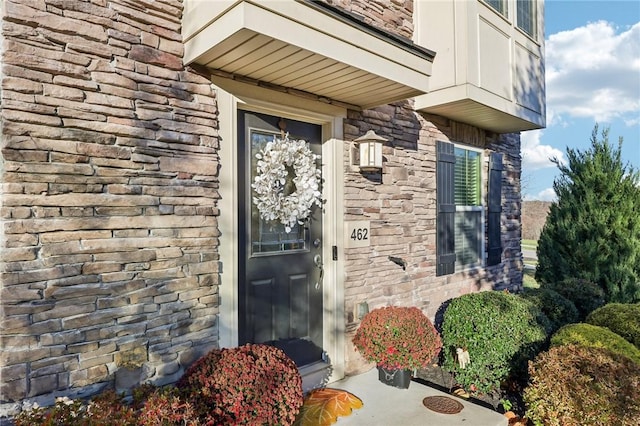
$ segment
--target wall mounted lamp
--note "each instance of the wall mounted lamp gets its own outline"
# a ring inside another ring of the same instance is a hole
[[[359,145],[359,154],[360,152],[359,167],[361,172],[374,172],[382,170],[382,149],[383,143],[388,140],[378,135],[372,130],[368,130],[366,134],[355,139],[354,142]]]

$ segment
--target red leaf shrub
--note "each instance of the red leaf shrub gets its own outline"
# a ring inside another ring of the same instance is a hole
[[[146,397],[139,411],[138,426],[198,426],[202,424],[199,420],[192,404],[188,401],[181,397],[180,392],[174,387],[169,386],[161,389],[157,389]]]
[[[86,416],[86,408],[81,401],[62,397],[56,399],[55,405],[51,407],[40,407],[36,404],[28,409],[21,411],[13,420],[14,426],[54,426],[58,425],[81,426]]]
[[[404,307],[391,306],[374,309],[364,317],[353,339],[356,349],[369,361],[375,362],[378,366],[388,369],[416,369],[425,367],[438,355],[442,346],[440,336],[430,320],[417,307]]]
[[[15,419],[16,426],[52,426],[56,425],[77,426],[117,425],[122,426],[186,426],[240,424],[267,424],[292,425],[303,403],[302,380],[295,363],[280,349],[265,345],[246,345],[241,347],[213,351],[203,357],[190,367],[175,387],[158,388],[147,383],[133,389],[133,400],[130,404],[112,390],[107,390],[88,402],[59,397],[55,406],[43,408],[35,407],[19,414]]]
[[[66,397],[58,398],[54,406],[42,408],[37,407],[21,412],[14,420],[15,426],[108,426],[112,425],[125,426],[199,426],[203,424],[199,421],[190,403],[183,400],[176,388],[169,386],[165,388],[158,388],[149,384],[145,384],[133,389],[133,401],[129,404],[123,396],[110,389],[96,396],[88,402],[80,400],[73,400]]]
[[[527,408],[526,415],[536,423],[551,426],[614,425],[626,426],[637,425],[640,414],[640,366],[624,356],[620,356],[604,348],[588,347],[569,344],[552,348],[547,352],[540,353],[529,365],[530,385],[525,389],[524,398]]]
[[[137,426],[137,411],[125,402],[123,396],[117,394],[112,390],[108,390],[96,396],[88,404],[80,399],[73,400],[67,397],[57,398],[55,405],[48,407],[41,407],[35,406],[18,414],[14,419],[14,426],[55,426],[59,425],[70,426],[98,426],[102,425]]]
[[[292,425],[303,403],[302,380],[295,363],[280,349],[262,344],[248,344],[240,347],[212,351],[194,363],[177,383],[177,387],[183,391],[186,399],[192,402],[197,415],[207,424],[271,424]]]

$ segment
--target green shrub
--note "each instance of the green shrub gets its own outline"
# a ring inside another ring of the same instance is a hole
[[[293,424],[303,403],[302,383],[300,374],[295,364],[281,349],[263,344],[247,344],[239,347],[213,350],[194,363],[177,383],[177,387],[182,390],[185,399],[191,402],[199,418],[206,424],[275,424],[284,426]]]
[[[640,414],[640,366],[626,357],[619,357],[607,349],[572,345],[564,345],[551,348],[548,352],[541,353],[529,366],[530,384],[524,391],[524,400],[527,407],[526,416],[534,421],[536,425],[554,426],[611,425],[637,425]]]
[[[628,357],[640,365],[640,349],[639,349],[619,335],[606,328],[589,324],[580,323],[567,325],[559,330],[551,337],[551,346],[558,346],[570,344],[592,347],[606,348],[617,354]]]
[[[573,323],[578,321],[579,313],[573,302],[567,299],[555,291],[548,288],[526,288],[522,294],[524,298],[530,301],[538,307],[546,316],[549,320],[551,325],[551,333],[555,332],[563,326],[567,324]]]
[[[609,128],[602,129],[600,137],[596,123],[591,136],[591,146],[588,150],[567,149],[566,162],[553,159],[560,172],[554,180],[553,187],[558,199],[552,203],[542,231],[538,239],[536,279],[540,282],[549,282],[573,277],[587,279],[596,283],[604,290],[606,302],[628,303],[640,301],[640,216],[637,211],[640,204],[640,171],[622,159],[622,137],[617,145],[609,142]]]
[[[590,324],[605,327],[618,334],[633,344],[640,349],[640,303],[630,304],[610,303],[592,312],[587,318],[586,322]]]
[[[526,372],[526,362],[534,357],[542,347],[547,337],[545,326],[540,322],[548,326],[548,320],[535,305],[517,295],[494,291],[467,294],[452,300],[443,314],[442,334],[444,358],[443,367],[454,374],[457,381],[467,389],[477,388],[480,392],[489,392],[499,389],[501,383],[512,373]],[[456,360],[456,348],[463,348],[467,350],[470,358],[469,364],[462,368]]]
[[[573,302],[578,311],[579,315],[578,321],[584,321],[588,314],[605,303],[604,292],[596,283],[582,279],[570,278],[557,282],[542,283],[540,287],[555,291],[567,299]]]

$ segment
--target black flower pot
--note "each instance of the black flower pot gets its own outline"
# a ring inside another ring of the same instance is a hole
[[[386,369],[381,367],[377,367],[379,380],[383,383],[390,386],[403,389],[408,389],[409,385],[411,381],[411,370],[405,369]]]

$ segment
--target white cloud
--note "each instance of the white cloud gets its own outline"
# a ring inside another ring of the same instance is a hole
[[[605,123],[619,118],[630,124],[637,123],[640,111],[640,22],[620,32],[611,22],[599,21],[568,31],[552,34],[546,42],[546,60],[547,106],[550,113],[549,125],[565,122],[564,116],[590,118],[598,122]]]
[[[557,196],[553,188],[548,188],[539,192],[537,196],[537,199],[544,201],[555,201],[557,200]]]
[[[533,196],[529,195],[528,195],[524,197],[525,201],[557,201],[557,196],[553,188],[546,188],[538,193],[538,194]]]
[[[521,135],[522,168],[530,171],[544,168],[555,167],[555,164],[551,162],[551,158],[557,158],[561,163],[565,163],[564,155],[562,151],[549,145],[544,145],[539,142],[543,134],[543,130],[534,130],[532,131],[522,132]]]
[[[552,106],[547,105],[546,114],[546,121],[547,127],[555,126],[559,126],[564,128],[570,125],[562,115],[556,113]]]

